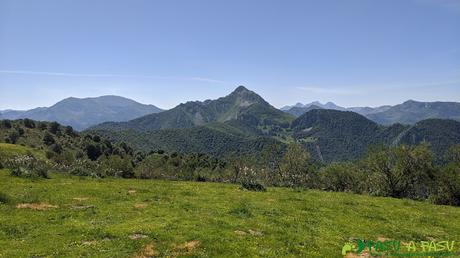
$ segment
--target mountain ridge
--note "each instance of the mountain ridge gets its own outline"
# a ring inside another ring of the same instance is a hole
[[[69,125],[78,130],[82,130],[105,121],[119,121],[128,120],[150,113],[161,112],[162,110],[155,106],[142,104],[130,99],[113,95],[103,95],[105,96],[82,98],[69,97],[62,100],[49,107],[41,107],[23,111],[13,110],[1,111],[2,119],[20,119],[27,118],[39,121],[56,121],[64,125]]]
[[[224,122],[232,120],[240,120],[255,126],[259,126],[268,124],[277,126],[295,119],[289,115],[275,108],[254,92],[249,90],[243,86],[239,86],[232,92],[226,96],[214,100],[198,101],[191,101],[182,103],[171,109],[157,114],[151,114],[125,122],[119,123],[108,122],[95,126],[89,129],[109,129],[113,128],[124,129],[135,129],[141,131],[145,131],[163,129],[188,128],[195,126],[200,126],[215,122]],[[270,114],[270,119],[265,119],[263,114]]]

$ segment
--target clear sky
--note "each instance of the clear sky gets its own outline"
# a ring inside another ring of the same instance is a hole
[[[38,1],[0,0],[0,109],[25,109],[40,106],[48,106],[68,96],[82,97],[115,94],[164,108],[170,108],[184,101],[211,99],[225,95],[241,84],[253,90],[277,107],[298,102],[331,101],[343,106],[374,106],[400,103],[408,99],[427,101],[460,101],[460,0],[316,0],[278,0],[211,0],[207,1],[193,0],[110,0],[42,0]]]

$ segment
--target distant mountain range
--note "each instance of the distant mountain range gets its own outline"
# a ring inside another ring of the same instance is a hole
[[[438,118],[460,120],[460,103],[454,102],[419,102],[411,100],[392,107],[382,112],[374,113],[368,115],[368,118],[378,123],[387,125],[395,123],[412,124],[425,119]]]
[[[243,123],[255,126],[280,126],[283,124],[287,127],[289,122],[293,120],[293,117],[275,108],[258,95],[242,86],[238,86],[230,95],[214,100],[198,101],[194,101],[181,104],[169,110],[159,113],[147,115],[127,122],[109,122],[98,125],[91,129],[135,129],[144,131],[162,129],[187,128],[209,124],[215,122],[225,122],[233,120],[237,120]]]
[[[91,126],[108,121],[126,121],[148,114],[161,112],[162,110],[155,106],[142,104],[127,98],[116,96],[103,96],[92,98],[67,98],[57,103],[50,107],[42,107],[24,111],[12,110],[8,110],[0,111],[0,119],[19,119],[28,118],[40,121],[56,121],[64,125],[69,125],[78,130],[83,130]]]
[[[125,141],[137,148],[146,151],[162,149],[169,151],[206,153],[217,156],[226,156],[236,154],[245,156],[254,155],[259,158],[277,149],[282,149],[291,141],[295,140],[307,148],[315,159],[325,162],[352,160],[363,156],[369,145],[381,144],[390,145],[402,143],[417,144],[423,141],[430,143],[435,154],[442,155],[453,144],[460,143],[460,122],[442,119],[423,120],[413,125],[396,124],[389,126],[381,125],[355,112],[330,109],[332,107],[341,108],[332,103],[322,104],[318,102],[306,105],[296,105],[283,112],[274,108],[254,92],[240,86],[235,91],[224,97],[214,100],[207,100],[203,102],[189,102],[181,104],[170,110],[155,114],[151,114],[126,122],[108,122],[90,128],[90,132],[102,135],[114,141]],[[390,107],[381,107],[376,109],[368,108],[352,108],[356,110],[361,109],[369,115],[389,111]],[[442,130],[436,126],[442,126]]]
[[[356,107],[346,108],[338,106],[331,102],[324,104],[316,101],[308,104],[304,104],[298,103],[292,106],[286,106],[281,109],[282,110],[297,117],[313,109],[329,109],[343,111],[351,111],[362,115],[380,124],[389,125],[396,123],[409,124],[414,124],[424,119],[437,118],[460,120],[460,103],[454,102],[419,102],[410,100],[401,104],[393,106],[387,105],[373,108],[371,107]]]
[[[423,102],[409,101],[393,106],[344,108],[329,102],[325,104],[318,102],[282,107],[283,111],[275,108],[254,92],[240,86],[226,96],[213,100],[187,102],[165,111],[151,105],[144,105],[125,98],[114,96],[106,96],[82,99],[72,98],[65,99],[48,108],[38,108],[26,111],[9,110],[0,112],[0,118],[17,119],[26,117],[36,120],[56,121],[65,125],[70,125],[79,131],[84,129],[116,141],[123,141],[140,150],[149,151],[162,149],[170,152],[203,153],[221,157],[232,155],[252,156],[261,159],[274,151],[278,152],[283,150],[289,142],[297,141],[307,148],[315,159],[327,162],[352,160],[363,156],[370,145],[381,144],[389,145],[406,144],[417,144],[424,141],[430,143],[432,150],[440,157],[451,145],[460,143],[460,122],[456,121],[460,119],[460,103],[450,102]]]

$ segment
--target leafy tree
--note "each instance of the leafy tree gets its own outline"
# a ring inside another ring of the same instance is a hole
[[[62,153],[63,149],[61,145],[57,143],[56,143],[52,145],[51,148],[52,151],[59,154]]]
[[[57,122],[51,122],[49,125],[49,131],[53,134],[57,134],[59,132],[60,126]]]
[[[23,123],[25,127],[30,128],[35,128],[35,122],[32,120],[27,118],[23,120]]]
[[[8,143],[15,144],[20,136],[18,132],[15,130],[11,132],[10,132],[5,140]]]
[[[451,146],[448,151],[446,157],[447,155],[447,161],[450,162],[458,164],[460,164],[460,144],[456,144],[458,145]]]
[[[309,163],[310,155],[308,151],[304,150],[300,144],[294,142],[289,144],[286,151],[280,164],[280,173],[281,179],[283,184],[287,186],[312,186],[313,170]]]
[[[410,146],[402,145],[394,147],[389,147],[381,146],[370,151],[366,160],[366,167],[371,173],[369,180],[369,191],[374,194],[402,198],[423,199],[429,195],[429,190],[432,185],[434,176],[433,155],[426,144],[422,144],[417,146]]]
[[[335,191],[348,191],[358,193],[362,191],[361,187],[365,180],[364,175],[358,166],[352,163],[333,163],[327,166],[320,169],[319,175],[321,183],[322,188],[326,190]]]
[[[460,206],[460,166],[455,163],[451,163],[446,166],[442,167],[438,174],[436,174],[436,185],[434,193],[431,197],[432,202],[437,204],[450,205]]]
[[[37,122],[38,124],[38,128],[41,130],[46,130],[47,128],[47,123],[45,122]]]
[[[44,135],[43,139],[43,143],[46,145],[48,145],[48,146],[53,144],[55,143],[55,139],[54,138],[50,133],[46,132]]]
[[[86,153],[89,159],[93,161],[97,160],[102,154],[101,148],[100,145],[94,144],[88,144],[85,149],[86,151]]]
[[[105,175],[108,176],[113,176],[126,178],[130,178],[134,177],[134,170],[131,161],[127,158],[123,158],[119,156],[115,155],[112,155],[107,157],[103,157],[101,161],[100,162]]]
[[[1,123],[2,128],[10,129],[12,127],[11,122],[10,120],[2,120]]]
[[[74,137],[75,135],[75,133],[72,127],[73,126],[66,126],[64,131],[66,135],[68,135]]]
[[[19,136],[23,136],[25,132],[23,128],[22,127],[18,127],[16,130]]]

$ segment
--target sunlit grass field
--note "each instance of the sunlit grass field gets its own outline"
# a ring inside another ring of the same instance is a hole
[[[339,193],[279,188],[269,188],[267,192],[253,192],[241,190],[238,185],[211,183],[104,178],[100,179],[72,177],[51,173],[51,179],[27,179],[12,177],[7,170],[0,170],[0,252],[0,257],[220,257],[340,257],[343,244],[354,238],[368,239],[389,238],[403,241],[433,239],[460,241],[460,207],[437,206],[422,202]]]

